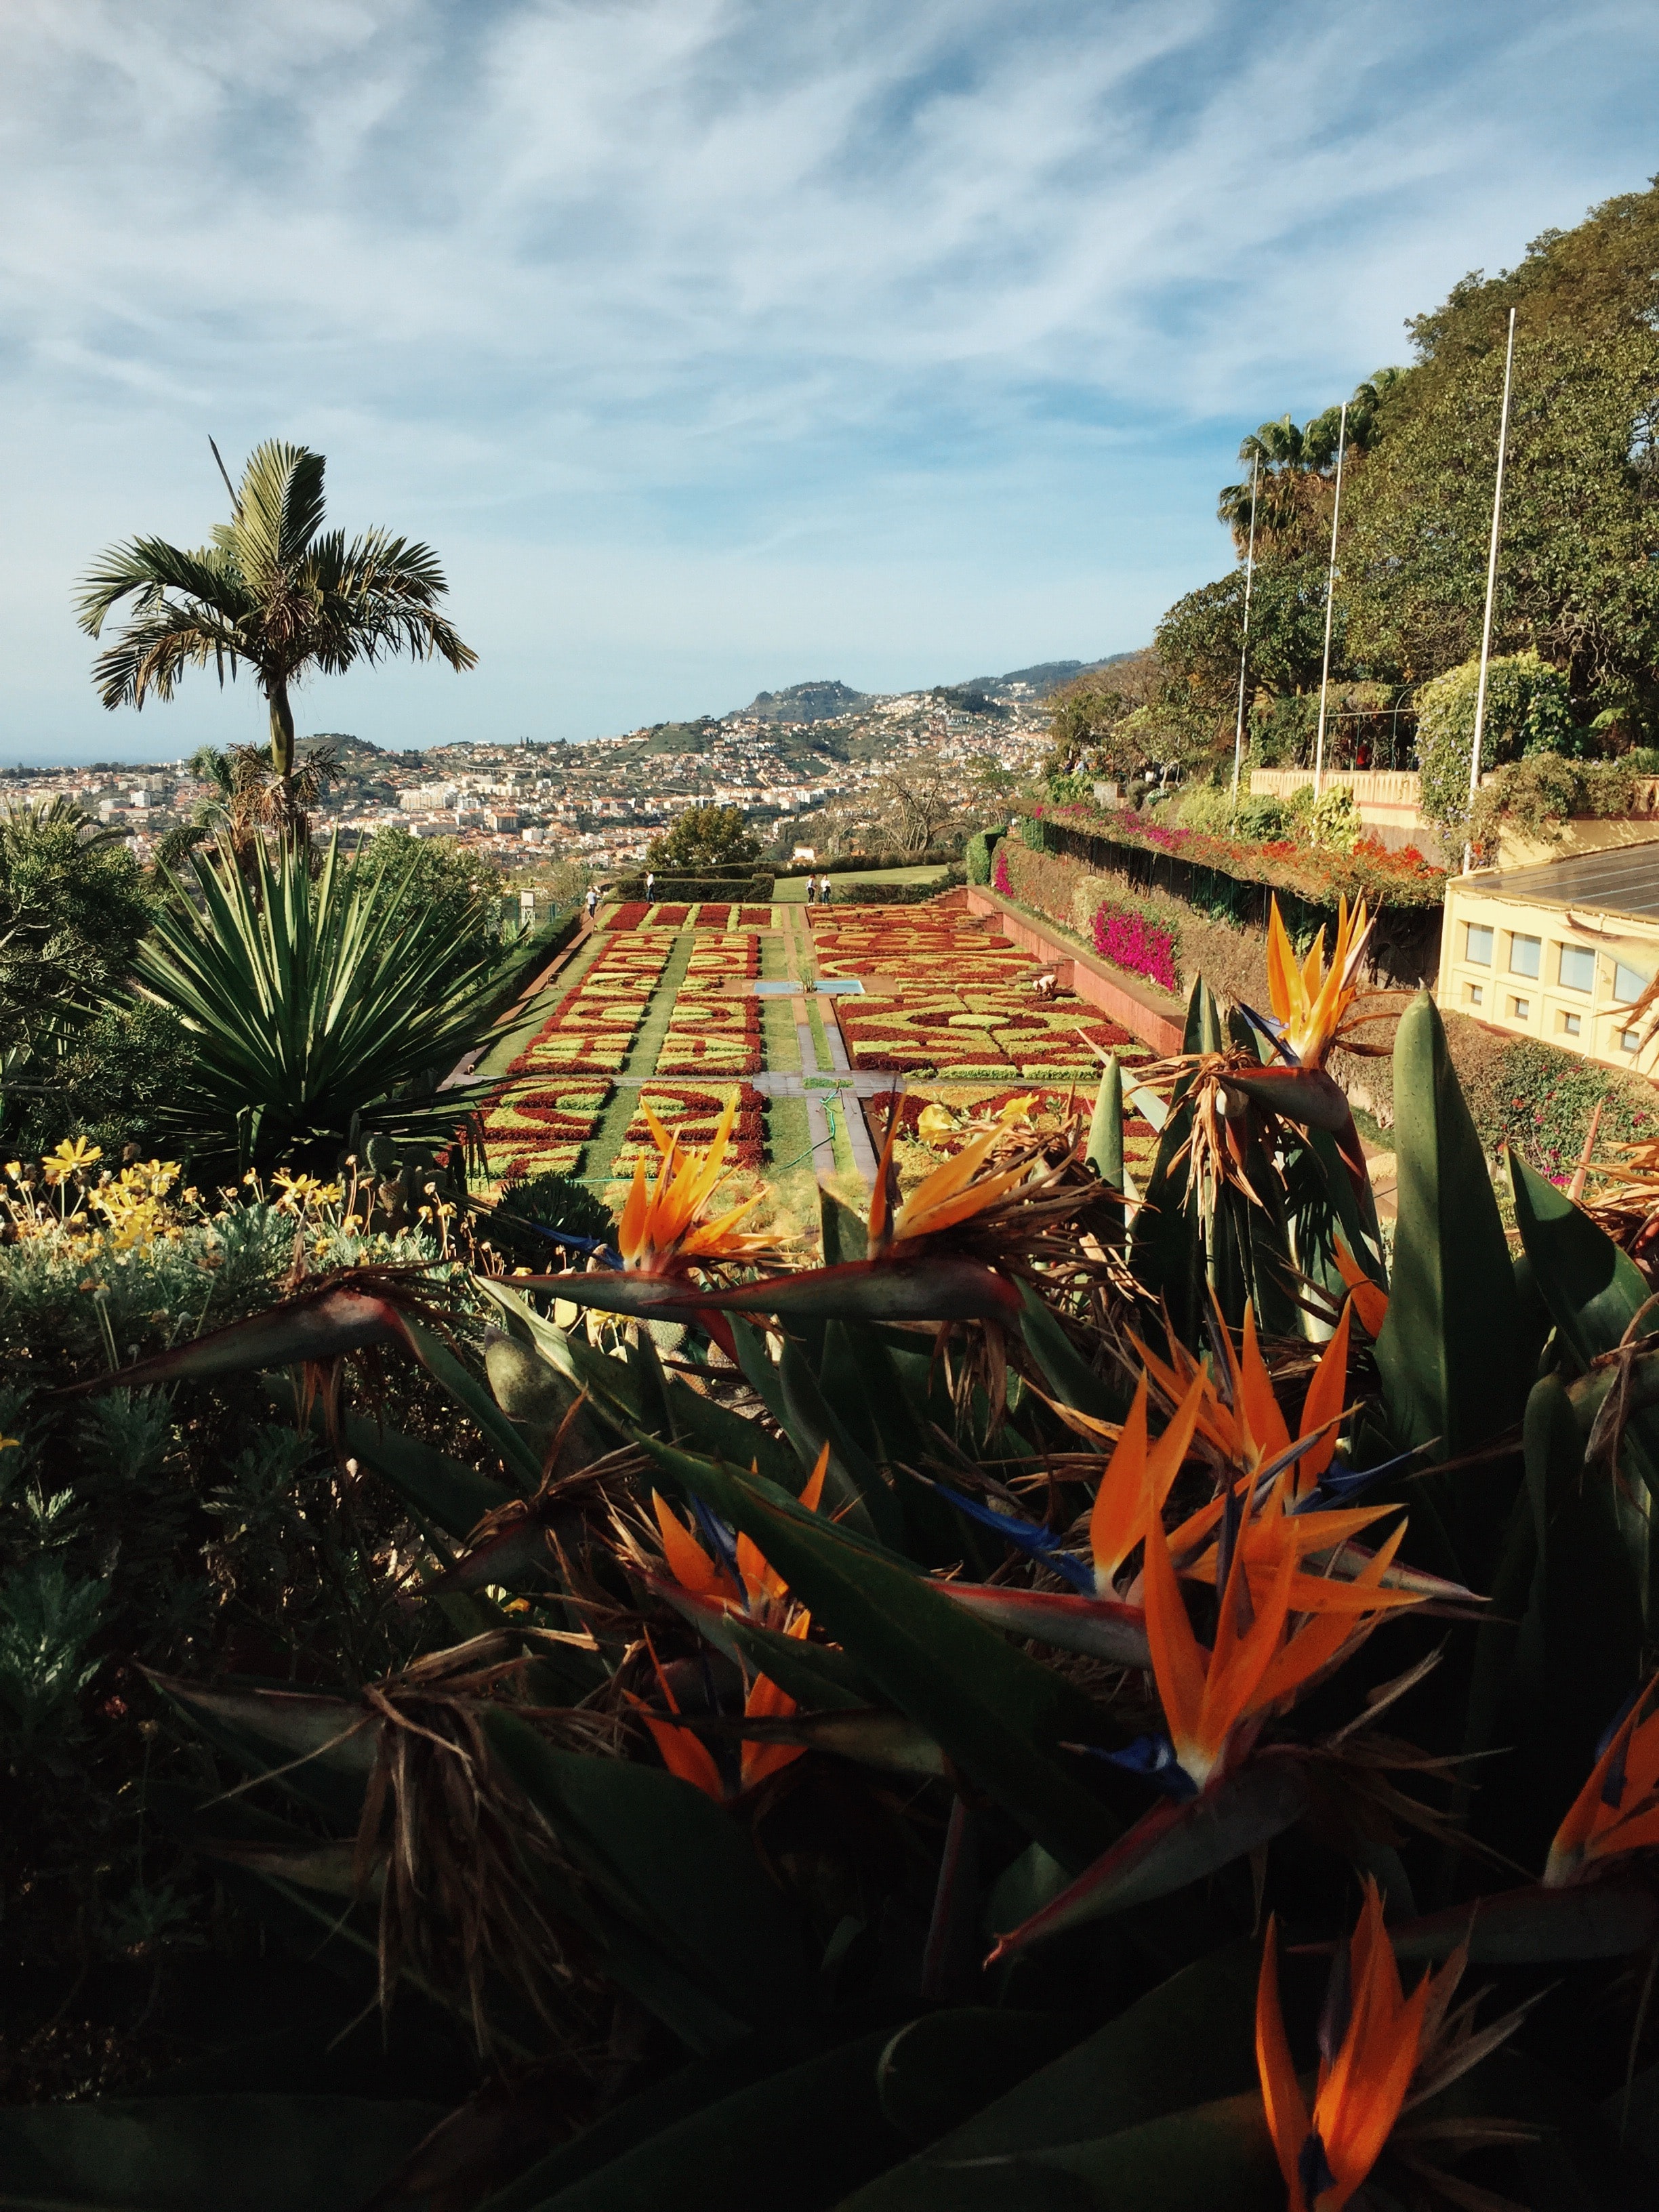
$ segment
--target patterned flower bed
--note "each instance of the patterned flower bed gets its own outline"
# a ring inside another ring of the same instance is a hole
[[[611,933],[630,931],[641,927],[649,909],[644,902],[629,902],[617,908],[605,922],[605,928]]]
[[[608,1084],[590,1082],[506,1092],[486,1114],[485,1146],[489,1181],[494,1185],[510,1175],[528,1177],[548,1172],[574,1173],[601,1119],[611,1092]]]
[[[759,948],[756,935],[733,930],[707,935],[699,928],[685,978],[671,1013],[668,1032],[658,1055],[657,1073],[738,1075],[757,1072],[762,1065],[763,1049],[759,1002],[752,997],[735,995],[729,987],[758,974]]]
[[[560,1000],[539,1033],[513,1063],[509,1075],[584,1073],[613,1075],[620,1072],[672,950],[672,933],[636,929],[607,942],[580,980]]]
[[[821,972],[865,976],[866,995],[840,1001],[837,1012],[855,1067],[936,1073],[957,1079],[1093,1079],[1099,1065],[1093,1046],[1116,1050],[1127,1066],[1151,1057],[1146,1048],[1094,1007],[1066,993],[1048,1000],[1036,998],[1029,985],[1039,970],[1022,951],[993,939],[982,924],[948,909],[851,908],[812,917],[814,942]]]
[[[949,1154],[958,1149],[965,1136],[946,1137],[933,1126],[924,1132],[919,1126],[928,1106],[938,1103],[964,1120],[992,1116],[1012,1101],[1036,1097],[1039,1115],[1064,1115],[1069,1099],[1074,1109],[1091,1110],[1096,1087],[1092,1081],[1062,1086],[969,1085],[944,1081],[912,1084],[903,1093],[879,1093],[870,1101],[873,1128],[884,1133],[896,1096],[901,1134],[927,1142],[933,1150]],[[1137,1175],[1149,1163],[1156,1145],[1156,1133],[1139,1114],[1130,1113],[1124,1119],[1124,1145],[1126,1162]]]
[[[734,1088],[738,1091],[739,1107],[726,1157],[732,1166],[758,1168],[763,1161],[765,1148],[764,1097],[749,1084],[679,1085],[653,1082],[640,1087],[639,1097],[671,1132],[678,1131],[682,1146],[704,1146],[711,1142],[718,1121]],[[637,1107],[616,1157],[615,1173],[631,1176],[635,1159],[643,1158],[651,1170],[659,1156],[641,1111]]]

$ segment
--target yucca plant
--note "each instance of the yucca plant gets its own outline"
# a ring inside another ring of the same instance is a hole
[[[37,2197],[63,2201],[119,2135],[123,2157],[240,2177],[230,2111],[289,2146],[262,2203],[416,2201],[422,2188],[496,2212],[804,2206],[811,2212],[1074,2212],[1074,2208],[1624,2207],[1659,2190],[1659,2072],[1646,1993],[1659,1935],[1659,1745],[1649,1509],[1659,1468],[1646,1282],[1566,1196],[1514,1165],[1515,1256],[1429,999],[1406,1010],[1395,1045],[1400,1210],[1389,1276],[1364,1186],[1273,1089],[1273,1151],[1245,1126],[1272,1044],[1249,1046],[1200,988],[1147,1194],[1123,1188],[1111,1070],[1090,1133],[1060,1159],[990,1139],[966,1149],[899,1206],[884,1168],[866,1220],[825,1198],[823,1267],[792,1270],[720,1204],[719,1151],[639,1176],[617,1234],[622,1267],[474,1284],[493,1319],[479,1371],[393,1279],[341,1282],[122,1372],[131,1388],[303,1364],[315,1387],[366,1350],[416,1359],[457,1403],[453,1453],[313,1387],[293,1401],[354,1472],[388,1486],[430,1537],[420,1605],[452,1644],[374,1685],[159,1682],[166,1708],[219,1762],[192,1815],[197,1846],[283,1942],[303,1927],[378,1962],[381,1995],[435,1990],[482,2038],[499,2080],[404,2160],[383,2106],[374,2173],[349,2169],[337,2100],[278,2097],[252,2061],[215,2076],[221,2094],[0,2117],[0,2147]],[[590,2120],[566,2142],[531,2141],[558,2100]],[[1138,1204],[1127,1253],[1110,1225]]]
[[[193,1055],[187,1091],[161,1117],[169,1143],[188,1155],[198,1176],[295,1164],[325,1173],[374,1135],[428,1156],[458,1136],[477,1089],[438,1089],[449,1070],[490,1037],[499,965],[485,959],[453,975],[453,933],[416,892],[413,859],[341,856],[337,839],[327,847],[313,877],[310,848],[257,840],[241,870],[226,844],[191,860],[194,896],[179,880],[135,960],[137,988],[183,1022]]]

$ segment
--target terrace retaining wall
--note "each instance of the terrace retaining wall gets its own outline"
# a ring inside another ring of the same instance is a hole
[[[972,915],[990,920],[1001,935],[1054,969],[1057,981],[1099,1008],[1162,1056],[1180,1052],[1183,1042],[1184,1021],[1126,978],[1045,924],[1042,919],[1018,907],[989,887],[970,884],[951,896],[962,901]]]

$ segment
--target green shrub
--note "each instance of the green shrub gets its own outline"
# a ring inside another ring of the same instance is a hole
[[[985,885],[990,883],[994,848],[1004,834],[1001,830],[981,830],[975,833],[968,841],[965,851],[966,880],[972,884]]]
[[[1489,664],[1481,763],[1483,772],[1522,757],[1543,754],[1577,757],[1587,749],[1588,735],[1571,720],[1566,677],[1529,653],[1493,659]],[[1456,839],[1470,826],[1469,778],[1480,672],[1479,660],[1470,660],[1425,684],[1416,695],[1422,812]]]

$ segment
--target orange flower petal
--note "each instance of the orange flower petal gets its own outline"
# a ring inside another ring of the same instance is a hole
[[[1309,2113],[1289,2050],[1278,1992],[1278,1952],[1276,1919],[1269,1917],[1258,1984],[1255,2019],[1255,2049],[1262,2094],[1270,2133],[1294,2212],[1300,2212],[1302,2200],[1298,2162],[1310,2130]]]

